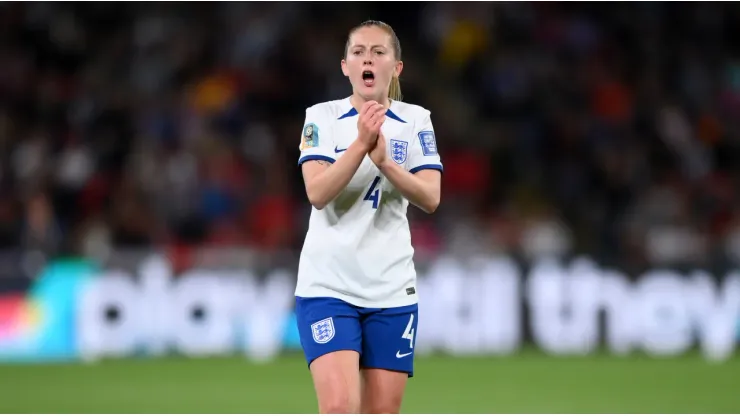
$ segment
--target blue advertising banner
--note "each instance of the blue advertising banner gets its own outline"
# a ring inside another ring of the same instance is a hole
[[[69,360],[78,358],[75,336],[75,310],[77,295],[85,284],[96,276],[97,268],[92,264],[84,260],[63,260],[51,264],[37,277],[30,290],[24,293],[13,293],[0,295],[0,360],[7,361]]]

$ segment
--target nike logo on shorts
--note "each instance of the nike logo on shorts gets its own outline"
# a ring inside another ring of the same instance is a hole
[[[397,351],[396,356],[396,358],[403,358],[412,354],[414,352],[411,352],[403,354],[402,355],[400,351]]]
[[[341,153],[347,150],[347,148],[341,149],[338,148],[338,146],[335,146],[335,153]]]

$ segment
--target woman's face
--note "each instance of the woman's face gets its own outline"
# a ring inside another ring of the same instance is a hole
[[[399,76],[403,66],[402,62],[397,60],[394,52],[391,35],[382,28],[375,26],[360,27],[351,34],[345,58],[342,62],[342,71],[350,80],[354,92],[367,100],[378,100],[387,97],[391,80],[395,76]]]

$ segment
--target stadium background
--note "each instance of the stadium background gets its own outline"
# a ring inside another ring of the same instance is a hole
[[[351,93],[338,67],[348,29],[369,17],[390,22],[401,39],[406,67],[401,80],[406,100],[430,108],[445,166],[442,206],[432,217],[412,208],[409,213],[430,319],[421,318],[418,348],[423,349],[403,410],[407,412],[740,412],[737,378],[740,361],[727,346],[728,328],[739,328],[737,268],[740,257],[740,10],[738,5],[705,3],[368,3],[312,3],[0,3],[0,367],[0,412],[314,412],[310,378],[297,347],[290,315],[290,288],[309,213],[296,160],[305,107]],[[724,291],[724,298],[701,297],[707,280]],[[589,323],[596,310],[608,310],[595,330]],[[622,273],[611,281],[594,266]],[[455,310],[450,319],[431,310]]]

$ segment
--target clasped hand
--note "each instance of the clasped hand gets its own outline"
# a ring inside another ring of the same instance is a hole
[[[383,105],[373,101],[368,101],[362,107],[359,114],[358,125],[358,139],[365,147],[372,161],[380,168],[385,162],[387,158],[386,144],[386,140],[381,131],[381,127],[385,121],[387,109]]]

